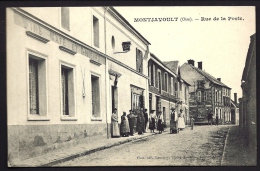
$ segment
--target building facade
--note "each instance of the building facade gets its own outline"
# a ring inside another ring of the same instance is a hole
[[[150,52],[151,56],[148,62],[149,87],[149,111],[154,110],[158,116],[158,112],[161,111],[163,116],[166,127],[169,127],[170,123],[170,115],[171,109],[173,106],[178,114],[182,108],[183,110],[185,120],[185,124],[189,124],[190,120],[189,113],[189,102],[188,98],[189,90],[189,84],[180,77],[177,69],[177,72],[168,67],[153,54]]]
[[[190,109],[190,113],[195,119],[195,123],[199,124],[200,123],[208,123],[208,118],[207,120],[208,113],[213,112],[213,117],[216,117],[217,113],[219,117],[219,124],[224,124],[231,123],[231,109],[230,98],[231,88],[222,83],[220,78],[217,79],[212,76],[206,72],[202,70],[202,62],[198,62],[198,67],[194,67],[194,60],[188,60],[188,63],[185,63],[181,66],[180,71],[181,77],[187,81],[191,85],[189,88],[190,96],[189,101]]]
[[[78,143],[95,138],[110,138],[110,128],[112,108],[118,108],[119,124],[122,112],[143,107],[148,108],[148,102],[144,102],[148,97],[148,77],[147,64],[149,56],[148,47],[150,43],[138,32],[112,7],[62,7],[40,8],[26,8],[6,8],[7,22],[7,96],[8,156],[8,162],[14,163],[62,148],[72,146]]]
[[[257,161],[257,152],[256,154],[257,148],[257,113],[256,92],[256,34],[253,34],[250,38],[250,43],[246,59],[241,81],[242,95],[242,97],[239,104],[239,109],[240,121],[239,125],[241,131],[245,137],[246,146],[248,151],[249,157],[248,159],[251,164],[256,165]]]

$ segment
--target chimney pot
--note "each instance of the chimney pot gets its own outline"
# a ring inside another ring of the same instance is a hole
[[[217,78],[217,80],[221,82],[221,78]]]
[[[202,62],[198,62],[198,68],[202,70]]]
[[[189,61],[188,59],[188,63],[194,66],[194,60],[190,59]]]
[[[234,101],[236,105],[237,103],[237,93],[234,93]]]

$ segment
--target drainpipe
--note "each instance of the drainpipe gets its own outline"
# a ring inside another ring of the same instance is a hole
[[[108,110],[109,112],[108,107],[109,109],[108,100],[108,93],[107,89],[109,88],[108,84],[109,84],[107,77],[109,76],[107,76],[108,72],[108,68],[107,64],[108,65],[107,59],[106,57],[105,64],[105,80],[106,96],[106,116],[107,132],[107,139],[109,139],[109,134],[110,136],[109,130],[109,126],[110,126],[108,122]],[[104,15],[104,39],[105,51],[105,55],[107,55],[107,51],[106,47],[107,49],[106,42],[106,15],[108,8],[109,7],[103,7],[105,8]]]

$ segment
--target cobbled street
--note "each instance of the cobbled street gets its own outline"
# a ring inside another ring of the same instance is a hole
[[[155,165],[172,166],[220,166],[226,137],[229,127],[230,126],[210,126],[207,125],[203,126],[195,126],[194,130],[190,130],[190,126],[176,134],[171,134],[168,132],[151,136],[144,139],[134,141],[111,148],[103,150],[62,163],[55,166],[140,166],[144,165],[149,166]]]

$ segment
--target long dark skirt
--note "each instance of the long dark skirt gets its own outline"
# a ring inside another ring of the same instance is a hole
[[[158,126],[157,130],[159,131],[163,131],[164,127],[163,129],[163,124],[161,119],[158,119]]]
[[[154,130],[155,128],[155,119],[153,118],[151,118],[151,120],[149,124],[149,128],[150,130]]]

